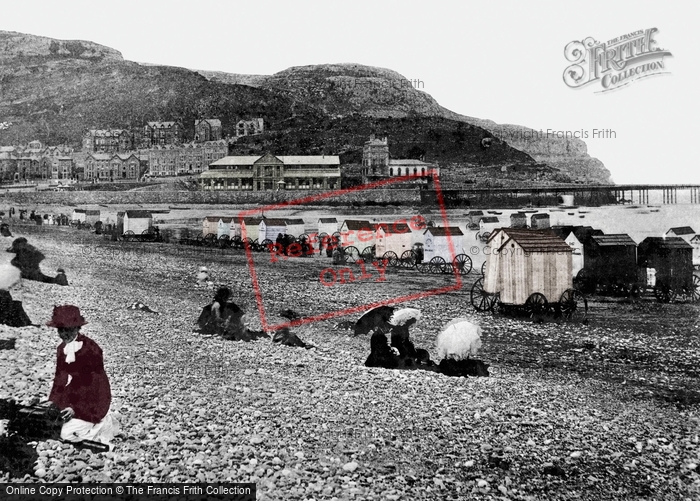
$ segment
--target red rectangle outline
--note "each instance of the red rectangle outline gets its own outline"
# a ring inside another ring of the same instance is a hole
[[[459,271],[453,267],[456,284],[390,299],[303,318],[279,324],[271,325],[267,323],[262,296],[255,268],[252,249],[246,240],[246,231],[243,222],[243,218],[254,216],[269,211],[339,196],[357,191],[366,190],[430,175],[432,178],[444,227],[448,227],[449,225],[438,175],[436,169],[431,169],[424,174],[422,173],[411,174],[361,185],[308,196],[303,198],[281,202],[254,209],[250,209],[239,212],[238,217],[241,228],[241,238],[245,245],[245,250],[256,301],[263,330],[267,331],[291,327],[365,311],[380,306],[397,304],[430,296],[460,290],[463,284]],[[447,232],[447,237],[450,254],[453,263],[456,256],[451,234]]]

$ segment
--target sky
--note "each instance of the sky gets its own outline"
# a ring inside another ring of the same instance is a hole
[[[293,66],[329,63],[356,63],[393,69],[413,81],[445,107],[460,114],[529,127],[547,134],[548,130],[583,136],[590,154],[605,163],[616,183],[700,184],[700,169],[690,156],[699,137],[700,43],[697,33],[697,1],[590,1],[583,2],[541,1],[444,1],[385,0],[344,2],[309,0],[283,1],[216,1],[180,3],[162,0],[105,2],[64,0],[60,2],[26,0],[3,10],[0,29],[69,40],[88,40],[117,49],[127,60],[233,73],[269,75]],[[571,63],[565,56],[566,45],[590,37],[601,43],[653,27],[655,47],[671,53],[663,58],[663,74],[637,80],[616,90],[605,92],[600,80],[579,88],[567,87],[563,75]]]

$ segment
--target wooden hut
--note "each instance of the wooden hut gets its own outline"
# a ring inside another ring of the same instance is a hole
[[[324,234],[331,235],[338,231],[338,222],[336,218],[320,218],[318,222],[318,235]]]
[[[671,228],[665,233],[664,237],[678,237],[683,238],[686,242],[690,243],[690,241],[694,238],[696,234],[692,227],[685,226],[683,227],[677,227]]]
[[[550,228],[550,218],[549,214],[542,213],[532,214],[530,221],[530,227],[533,229],[546,229]]]
[[[479,223],[480,231],[483,232],[491,232],[501,225],[498,217],[492,216],[485,216],[480,219]]]
[[[522,229],[527,228],[527,214],[523,212],[517,212],[510,215],[510,228]]]
[[[286,235],[287,229],[286,220],[281,218],[268,218],[261,220],[259,224],[258,237],[259,242],[263,242],[265,240],[270,240],[274,243],[279,235]]]
[[[84,209],[74,209],[71,217],[72,221],[76,221],[81,223],[85,223],[86,221],[86,210]]]
[[[412,249],[412,241],[413,237],[412,232],[405,220],[392,223],[378,223],[376,231],[376,257],[383,258],[388,253],[394,253],[397,258],[401,258],[403,253]]]
[[[603,292],[627,295],[633,290],[638,280],[637,259],[637,244],[632,238],[625,234],[611,234],[607,235],[591,235],[584,243],[584,268],[580,277],[580,285],[584,292],[594,292],[598,287],[602,288]]]
[[[151,230],[152,226],[152,215],[149,211],[141,210],[128,210],[124,212],[123,219],[123,233],[132,232],[136,235],[140,235]]]
[[[453,259],[459,254],[463,253],[464,235],[462,231],[457,227],[430,227],[424,231],[424,261],[428,262],[435,257],[441,257],[448,263],[452,263]],[[451,238],[454,254],[451,252],[449,244]]]
[[[346,248],[352,246],[356,248],[361,252],[366,248],[375,245],[375,230],[373,226],[369,221],[363,220],[345,220],[341,225],[340,229],[341,239],[341,245]]]
[[[492,294],[500,293],[500,302],[507,305],[525,305],[529,297],[536,292],[542,294],[548,302],[558,302],[564,292],[572,287],[572,250],[565,242],[550,230],[541,230],[502,228],[495,231],[488,241],[489,250],[487,255],[483,290]]]
[[[584,244],[577,238],[575,230],[582,227],[568,226],[556,226],[551,228],[554,233],[567,243],[572,250],[572,276],[576,276],[580,270],[584,268]]]
[[[693,264],[695,268],[700,267],[700,235],[696,235],[691,239],[690,243],[693,248]]]
[[[474,228],[478,227],[481,219],[484,215],[483,211],[479,210],[472,210],[466,214],[468,226]]]
[[[100,219],[101,214],[100,210],[86,210],[85,213],[85,223],[92,225],[95,225]]]
[[[647,285],[666,291],[673,291],[678,292],[684,289],[688,291],[693,291],[693,265],[692,261],[693,247],[681,237],[648,237],[638,245],[638,266],[645,271],[648,278]]]
[[[235,236],[237,232],[236,233],[237,222],[235,217],[225,216],[206,216],[203,221],[203,226],[202,235],[206,237],[209,234],[214,234],[219,238],[224,235],[231,237]]]
[[[303,219],[285,219],[286,229],[286,234],[294,236],[296,238],[305,233],[305,224]]]
[[[259,240],[259,228],[260,222],[265,218],[255,217],[244,217],[241,226],[241,237],[251,241]]]

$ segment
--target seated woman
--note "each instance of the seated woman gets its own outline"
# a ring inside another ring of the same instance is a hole
[[[416,369],[416,364],[413,358],[399,355],[397,350],[389,345],[387,338],[381,329],[376,329],[372,335],[370,342],[371,352],[365,363],[366,367],[378,367],[390,369]]]
[[[258,337],[268,337],[267,334],[249,331],[245,325],[243,319],[245,312],[238,306],[234,303],[229,301],[231,296],[231,292],[229,288],[224,286],[219,288],[214,297],[213,302],[203,308],[201,313],[197,321],[200,333],[204,334],[219,335],[225,339],[249,341]]]
[[[109,382],[104,366],[102,350],[95,341],[80,333],[80,328],[87,323],[76,306],[67,305],[54,307],[52,319],[46,325],[57,329],[62,342],[57,348],[56,371],[52,388],[48,400],[61,411],[61,415],[66,421],[61,430],[61,437],[64,441],[79,442],[86,440],[95,441],[111,446],[110,442],[119,429],[119,423],[109,411],[111,400],[111,391]]]
[[[24,327],[32,324],[29,318],[23,308],[21,301],[13,300],[10,290],[19,284],[21,279],[21,273],[19,269],[12,265],[8,264],[0,265],[0,324],[7,325],[13,327]]]
[[[409,328],[417,322],[417,318],[410,318],[402,325],[393,325],[391,328],[391,346],[396,348],[399,352],[400,356],[414,358],[412,359],[417,359],[418,355],[415,347],[409,337]]]
[[[44,260],[45,256],[37,249],[26,241],[28,240],[22,236],[14,240],[10,248],[6,252],[15,253],[15,257],[11,260],[11,264],[20,269],[22,278],[47,283],[57,283],[60,285],[68,285],[65,274],[57,280],[57,278],[44,275],[40,268],[40,262]]]

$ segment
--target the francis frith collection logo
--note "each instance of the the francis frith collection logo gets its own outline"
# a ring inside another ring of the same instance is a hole
[[[599,42],[590,37],[580,41],[573,41],[565,46],[565,57],[572,64],[565,69],[563,76],[564,81],[570,88],[580,88],[598,81],[603,89],[597,92],[605,92],[618,89],[643,78],[668,73],[664,57],[673,55],[668,51],[658,47],[654,36],[658,31],[656,27],[644,30],[640,30],[615,38],[604,43]]]

